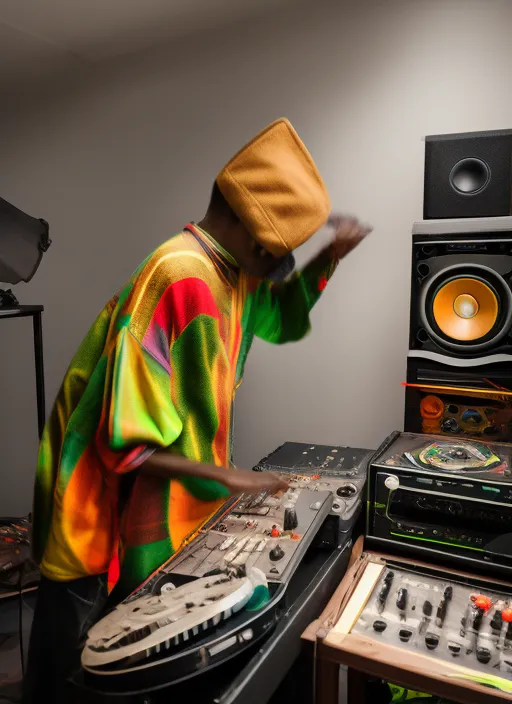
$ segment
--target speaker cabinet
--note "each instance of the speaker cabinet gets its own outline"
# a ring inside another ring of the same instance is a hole
[[[417,224],[413,230],[410,331],[407,371],[405,427],[406,431],[444,434],[512,441],[512,217],[493,220],[472,221],[472,231],[468,232],[468,223],[463,221],[426,222]]]
[[[512,214],[512,130],[491,131],[430,136],[426,137],[425,152],[424,219],[491,217],[506,216]]]

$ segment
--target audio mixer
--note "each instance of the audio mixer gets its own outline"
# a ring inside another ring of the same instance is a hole
[[[259,569],[265,574],[268,581],[281,581],[288,578],[296,567],[307,546],[327,515],[332,504],[331,491],[316,491],[292,485],[281,498],[270,496],[264,492],[255,497],[242,497],[231,506],[192,544],[184,549],[170,567],[170,573],[195,577],[202,577],[213,569],[250,565]]]
[[[368,463],[373,452],[365,449],[287,442],[261,461],[255,468],[258,471],[267,471],[287,475],[293,487],[305,487],[314,492],[328,491],[332,493],[333,499],[330,514],[337,518],[338,539],[351,531],[361,508],[361,497],[366,481]]]

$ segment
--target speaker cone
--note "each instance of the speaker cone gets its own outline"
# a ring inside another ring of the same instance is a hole
[[[490,181],[491,176],[489,166],[483,160],[475,158],[466,158],[459,161],[452,169],[449,178],[450,184],[455,191],[463,195],[475,195],[480,193],[486,188]]]
[[[508,332],[512,323],[512,294],[510,288],[502,277],[494,270],[482,265],[462,265],[458,264],[444,269],[429,280],[423,288],[420,301],[422,321],[430,337],[443,346],[462,353],[472,353],[492,347]]]
[[[487,283],[478,279],[466,277],[454,279],[441,286],[433,298],[433,317],[440,330],[449,338],[460,341],[472,341],[480,339],[488,335],[496,323],[499,310],[497,296]]]

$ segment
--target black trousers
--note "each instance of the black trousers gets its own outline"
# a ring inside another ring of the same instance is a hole
[[[80,667],[80,658],[87,631],[100,616],[105,607],[107,599],[107,574],[97,576],[92,576],[64,583],[51,581],[43,577],[39,589],[30,639],[27,668],[24,683],[23,704],[34,704],[47,700],[53,704],[73,704],[80,700],[77,691],[67,679]]]

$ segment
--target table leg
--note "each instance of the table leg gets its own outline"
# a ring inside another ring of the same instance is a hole
[[[317,659],[316,663],[315,682],[315,704],[339,704],[339,665],[329,661],[321,659]]]
[[[43,432],[45,421],[45,398],[44,375],[43,347],[42,332],[42,314],[39,312],[34,314],[33,319],[34,345],[35,361],[36,383],[38,426],[39,438],[41,438]]]
[[[366,676],[361,672],[352,668],[348,668],[347,673],[347,700],[348,704],[366,704]]]

